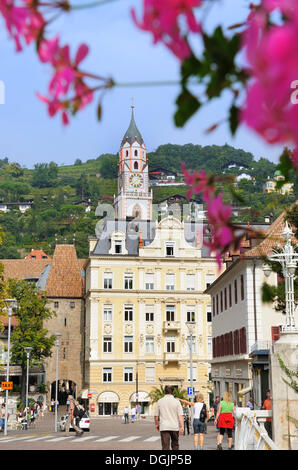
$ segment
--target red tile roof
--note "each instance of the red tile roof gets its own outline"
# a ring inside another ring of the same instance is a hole
[[[27,259],[32,259],[32,258],[37,260],[40,259],[52,259],[42,250],[38,250],[32,249],[30,253],[24,258]]]
[[[81,273],[82,265],[81,260],[78,260],[76,253],[75,246],[73,245],[56,245],[45,289],[48,297],[55,297],[78,298],[83,296],[83,277]]]
[[[11,278],[19,280],[32,279],[39,279],[44,269],[51,261],[47,259],[26,259],[0,259],[0,263],[4,264],[4,276],[5,280]]]

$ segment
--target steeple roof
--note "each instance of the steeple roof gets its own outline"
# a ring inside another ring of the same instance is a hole
[[[122,145],[124,145],[127,141],[130,145],[133,144],[136,140],[141,146],[144,142],[143,138],[136,125],[134,117],[134,106],[132,106],[132,112],[130,124],[122,140],[121,146]]]

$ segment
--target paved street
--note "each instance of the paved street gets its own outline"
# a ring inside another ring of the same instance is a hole
[[[120,417],[95,418],[90,421],[90,432],[86,432],[82,437],[76,437],[74,433],[70,433],[70,437],[66,437],[64,432],[54,432],[54,413],[47,413],[44,417],[39,419],[35,426],[26,431],[8,431],[7,437],[0,433],[0,451],[5,450],[80,450],[161,450],[160,438],[159,434],[155,430],[153,418],[142,419],[134,423],[123,424]],[[216,450],[216,437],[217,433],[213,423],[209,423],[206,437],[205,438],[205,450]],[[184,436],[180,436],[180,450],[193,450],[193,434]],[[63,406],[59,411],[59,417],[66,412]],[[227,448],[226,440],[224,440],[223,448]]]

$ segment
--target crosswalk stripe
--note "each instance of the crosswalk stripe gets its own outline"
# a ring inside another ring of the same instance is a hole
[[[140,438],[140,436],[131,436],[124,439],[122,439],[118,442],[129,442],[134,440]]]
[[[93,439],[97,436],[87,436],[85,437],[81,437],[72,441],[72,442],[77,443],[81,443],[79,442],[86,441],[92,439]]]
[[[144,440],[144,442],[154,442],[160,440],[160,436],[153,436],[149,438]]]
[[[11,438],[13,437],[1,439],[0,442],[0,443],[3,442],[10,442],[18,440],[22,440],[31,439],[29,438],[33,436],[28,436],[24,437],[19,437]]]
[[[52,438],[45,441],[47,442],[57,442],[69,439],[72,439],[76,436],[63,436],[65,437]]]
[[[31,438],[26,442],[33,442],[41,440],[47,439],[51,437],[50,435],[46,435],[48,436],[37,437]]]
[[[96,440],[95,442],[106,442],[114,439],[120,436],[109,436],[107,437],[101,438]]]

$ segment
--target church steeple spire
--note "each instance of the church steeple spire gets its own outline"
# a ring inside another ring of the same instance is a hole
[[[127,141],[131,146],[134,142],[138,142],[141,146],[144,142],[143,138],[136,125],[134,117],[134,105],[131,106],[132,110],[131,119],[130,124],[122,140],[121,145],[122,147]]]

